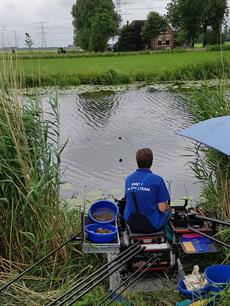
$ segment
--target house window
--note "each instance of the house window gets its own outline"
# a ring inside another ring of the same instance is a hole
[[[170,41],[168,40],[166,40],[166,46],[169,46],[170,45]]]
[[[158,46],[161,46],[162,45],[162,41],[160,39],[158,42]]]

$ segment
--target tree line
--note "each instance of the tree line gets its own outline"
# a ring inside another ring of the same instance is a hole
[[[98,52],[106,50],[110,38],[118,36],[118,41],[115,47],[117,51],[135,51],[143,49],[147,47],[150,48],[151,40],[165,30],[166,26],[170,24],[174,27],[176,32],[175,39],[176,44],[179,46],[185,43],[190,47],[194,46],[195,41],[202,41],[204,46],[208,44],[220,44],[223,38],[223,30],[224,24],[226,30],[226,18],[228,15],[228,5],[227,0],[208,0],[204,1],[196,0],[172,0],[167,6],[167,11],[166,15],[162,15],[156,12],[150,12],[147,17],[147,21],[137,21],[130,24],[128,23],[119,30],[121,18],[116,11],[112,0],[77,0],[72,9],[74,33],[74,44],[86,50]]]

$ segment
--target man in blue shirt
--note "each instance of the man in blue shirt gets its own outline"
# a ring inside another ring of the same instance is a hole
[[[124,213],[124,218],[129,225],[132,232],[147,233],[157,231],[162,229],[166,225],[170,218],[171,214],[171,210],[169,204],[170,197],[163,178],[153,173],[151,169],[153,158],[153,154],[151,150],[147,148],[144,148],[137,151],[136,158],[138,169],[127,177],[125,183],[125,187],[126,205]]]

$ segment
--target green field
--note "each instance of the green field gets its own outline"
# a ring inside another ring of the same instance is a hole
[[[34,53],[24,55],[13,54],[12,61],[6,60],[2,62],[8,65],[15,63],[15,59],[18,58],[24,77],[24,82],[23,86],[27,87],[48,86],[60,86],[64,87],[73,86],[77,86],[81,84],[92,84],[113,85],[133,83],[137,81],[146,82],[160,81],[191,80],[209,79],[217,77],[223,77],[223,61],[224,63],[224,70],[225,76],[229,77],[230,73],[230,50],[226,50],[221,53],[220,51],[209,51],[196,49],[192,50],[173,50],[162,52],[151,52],[109,53],[89,54],[91,53],[58,55],[53,53]],[[16,74],[20,75],[18,68],[14,67]],[[0,69],[4,66],[0,64]]]
[[[121,56],[77,58],[61,58],[39,59],[23,59],[22,64],[26,74],[32,73],[39,73],[48,75],[59,74],[77,74],[102,73],[111,69],[121,73],[132,74],[143,72],[144,73],[156,73],[180,67],[186,64],[195,64],[204,61],[209,61],[221,59],[221,52],[192,51],[194,52],[178,53],[152,54],[146,55],[144,54]],[[224,58],[230,59],[230,51],[224,51]]]

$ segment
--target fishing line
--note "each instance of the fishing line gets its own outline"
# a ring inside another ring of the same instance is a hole
[[[119,136],[118,139],[120,140],[124,140],[122,139],[126,140],[126,141],[130,146],[135,154],[136,151],[136,148],[134,146],[128,138],[129,137],[123,136]]]
[[[129,139],[125,136],[120,136],[119,135],[118,140],[123,140],[123,139],[129,144],[131,148],[134,153],[135,154],[136,154],[136,150],[134,146]],[[119,162],[121,166],[121,169],[123,177],[123,180],[124,182],[127,175],[127,173],[125,172],[127,172],[123,164],[123,158],[119,158]]]

